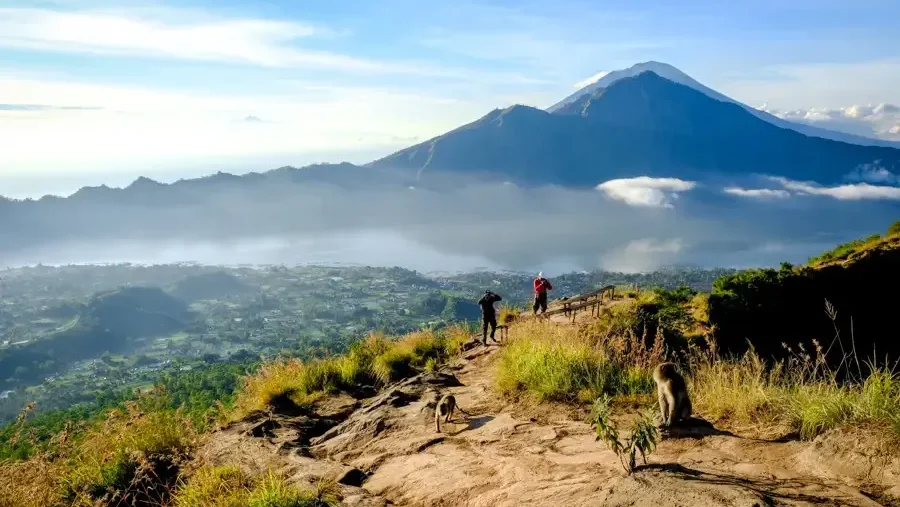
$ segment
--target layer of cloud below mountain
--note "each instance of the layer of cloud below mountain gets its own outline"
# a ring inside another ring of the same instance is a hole
[[[628,271],[648,270],[671,264],[742,266],[798,262],[838,242],[879,230],[895,219],[896,205],[884,200],[842,201],[816,186],[781,188],[806,193],[805,199],[772,199],[762,202],[736,192],[724,193],[723,187],[666,178],[633,178],[601,184],[599,189],[529,188],[474,181],[451,190],[401,187],[343,188],[321,184],[287,185],[270,182],[205,189],[168,203],[156,198],[122,200],[93,198],[0,204],[0,211],[11,218],[0,225],[0,267],[40,263],[130,262],[279,263],[348,263],[403,266],[426,271],[470,270],[479,268],[563,271],[600,268]]]

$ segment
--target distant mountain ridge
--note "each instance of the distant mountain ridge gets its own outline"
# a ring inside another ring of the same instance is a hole
[[[609,73],[545,110],[520,105],[494,110],[476,121],[359,167],[348,162],[316,164],[301,168],[287,166],[261,173],[238,175],[221,172],[198,178],[164,184],[142,176],[124,188],[84,187],[67,198],[48,196],[24,204],[39,202],[48,207],[68,202],[141,204],[151,206],[194,202],[198,193],[245,191],[271,184],[279,186],[321,184],[355,189],[433,185],[437,188],[455,185],[461,175],[493,176],[498,180],[530,185],[550,184],[592,186],[609,179],[634,176],[699,177],[709,173],[733,174],[763,173],[823,183],[843,182],[845,176],[865,164],[877,163],[895,173],[900,162],[900,149],[878,145],[891,143],[795,124],[747,106],[701,84],[671,65],[651,61]],[[18,203],[0,196],[0,210]],[[437,172],[444,178],[435,182]]]
[[[190,199],[197,192],[205,192],[213,189],[246,188],[253,185],[276,184],[296,184],[301,185],[309,183],[331,184],[343,187],[363,188],[374,185],[396,185],[412,180],[401,174],[385,170],[374,171],[348,162],[315,164],[299,168],[291,166],[286,166],[263,172],[252,172],[239,175],[220,171],[210,175],[197,178],[183,179],[170,183],[164,183],[142,176],[127,186],[120,188],[104,185],[83,187],[67,197],[52,195],[46,195],[38,199],[15,200],[0,196],[0,210],[5,203],[23,202],[27,203],[64,201],[105,202],[123,202],[133,204],[157,204],[159,199],[169,200]]]
[[[877,162],[894,172],[900,165],[900,150],[886,147],[864,146],[808,136],[764,121],[739,104],[717,100],[698,90],[669,80],[650,70],[613,82],[565,103],[551,112],[519,105],[493,111],[478,120],[369,164],[373,168],[398,168],[420,176],[430,171],[498,173],[520,182],[532,184],[545,183],[579,186],[592,186],[610,179],[641,175],[692,178],[710,174],[739,175],[762,173],[829,184],[841,182],[847,174],[862,165]]]

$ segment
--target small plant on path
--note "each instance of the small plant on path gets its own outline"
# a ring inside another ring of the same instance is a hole
[[[623,443],[620,439],[617,430],[611,423],[610,396],[604,395],[595,402],[592,415],[592,421],[597,434],[596,441],[602,441],[618,456],[623,467],[629,475],[633,473],[637,467],[636,462],[637,455],[639,452],[645,466],[647,464],[646,455],[655,450],[658,436],[658,431],[652,421],[652,415],[643,412],[632,428],[630,437]]]

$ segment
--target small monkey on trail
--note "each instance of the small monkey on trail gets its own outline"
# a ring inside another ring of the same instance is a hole
[[[664,426],[668,427],[677,422],[689,419],[692,412],[692,407],[683,376],[678,372],[675,365],[669,361],[658,365],[653,372],[653,378],[657,385],[659,406]]]
[[[455,410],[467,415],[471,415],[460,408],[457,404],[455,398],[452,394],[446,394],[439,401],[435,408],[435,419],[436,431],[440,433],[441,432],[440,425],[440,420],[443,416],[445,422],[449,422],[452,417]]]

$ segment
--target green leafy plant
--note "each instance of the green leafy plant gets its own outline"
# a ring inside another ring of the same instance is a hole
[[[618,456],[623,467],[630,476],[637,468],[637,457],[639,453],[645,466],[647,464],[646,455],[655,450],[658,436],[658,431],[652,421],[652,415],[643,412],[632,428],[630,437],[624,442],[619,438],[618,430],[611,423],[610,397],[605,395],[597,399],[593,408],[592,421],[595,428],[597,441],[602,441]]]

